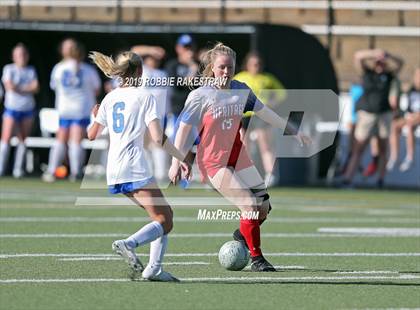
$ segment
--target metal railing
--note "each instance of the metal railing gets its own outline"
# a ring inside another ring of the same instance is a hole
[[[394,27],[390,26],[367,26],[345,25],[334,25],[330,27],[325,25],[313,25],[305,24],[300,28],[304,31],[311,34],[320,35],[327,35],[330,33],[333,35],[344,35],[367,36],[393,36],[416,37],[420,37],[420,27],[416,27],[398,26]]]
[[[266,9],[282,8],[287,9],[315,9],[324,10],[329,8],[328,0],[297,0],[293,1],[287,0],[255,0],[251,1],[243,0],[166,0],[1,0],[0,6],[38,6],[61,7],[115,7],[119,6],[124,7],[153,8],[193,8],[216,9],[226,8],[241,9],[253,9],[257,8]],[[420,11],[420,2],[411,0],[403,1],[342,1],[336,0],[331,2],[334,10],[376,10],[385,11],[389,10],[393,11],[397,10],[402,11]]]
[[[324,10],[328,12],[329,19],[327,25],[312,24],[305,24],[301,26],[303,31],[317,35],[326,35],[330,38],[333,35],[385,36],[395,36],[420,37],[420,27],[406,26],[373,26],[351,25],[336,25],[334,21],[334,10],[347,10],[404,11],[420,11],[420,1],[414,1],[410,0],[404,1],[354,1],[350,0],[346,1],[332,0],[299,0],[291,1],[279,0],[275,1],[257,0],[250,1],[246,0],[173,0],[169,1],[161,0],[0,0],[0,7],[15,7],[16,11],[11,21],[0,21],[0,28],[5,28],[22,27],[22,25],[18,25],[20,18],[20,9],[23,7],[33,7],[37,6],[54,7],[67,7],[73,9],[79,7],[97,7],[116,8],[118,12],[116,22],[121,23],[121,10],[124,8],[170,8],[185,9],[189,8],[208,9],[220,9],[222,18],[222,25],[225,20],[226,9],[237,9],[250,10],[258,8],[267,9],[281,8],[286,9]],[[72,20],[73,24],[77,20]]]

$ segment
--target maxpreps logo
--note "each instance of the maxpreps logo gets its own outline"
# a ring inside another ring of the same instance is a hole
[[[251,220],[257,220],[259,217],[259,211],[248,211],[244,212],[238,211],[226,211],[221,209],[213,210],[210,211],[205,209],[199,209],[198,211],[197,220],[200,221],[206,221],[229,220],[238,220],[242,218],[242,219]]]

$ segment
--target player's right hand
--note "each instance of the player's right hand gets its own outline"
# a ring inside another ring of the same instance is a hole
[[[172,164],[168,172],[168,176],[171,182],[175,185],[176,185],[181,176],[181,170],[178,164]]]

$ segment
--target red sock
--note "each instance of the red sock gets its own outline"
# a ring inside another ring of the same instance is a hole
[[[250,251],[251,257],[259,256],[263,254],[262,253],[260,247],[260,226],[259,220],[241,219],[240,220],[240,231],[241,233],[245,239],[247,244]]]

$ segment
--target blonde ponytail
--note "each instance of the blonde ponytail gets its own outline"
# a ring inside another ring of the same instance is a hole
[[[122,53],[118,55],[115,62],[112,57],[107,56],[99,52],[93,51],[89,53],[89,57],[107,77],[111,78],[118,77],[124,78],[131,77],[135,76],[138,68],[142,69],[142,60],[140,56],[132,52],[127,51]]]
[[[201,75],[204,77],[211,77],[213,76],[212,67],[214,63],[217,56],[222,55],[232,56],[234,63],[236,60],[236,54],[234,50],[220,42],[218,42],[214,47],[203,54],[200,60]]]

